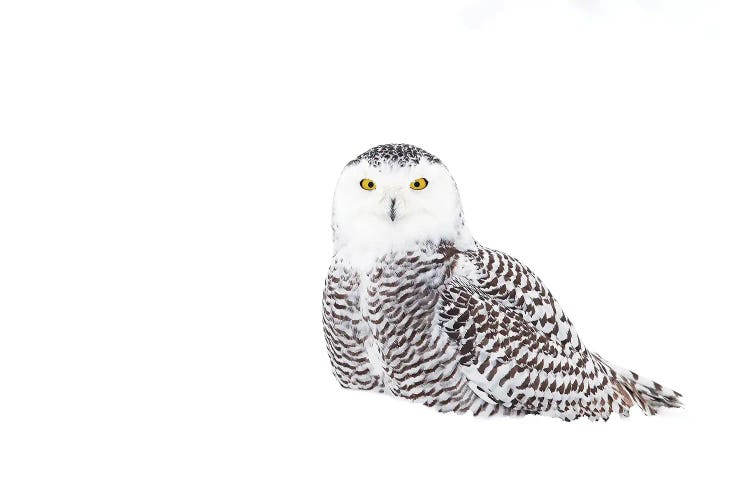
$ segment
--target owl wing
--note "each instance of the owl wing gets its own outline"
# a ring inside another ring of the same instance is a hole
[[[582,415],[605,416],[619,408],[626,409],[633,404],[628,395],[623,393],[617,384],[611,384],[607,367],[584,348],[576,349],[566,348],[566,341],[543,330],[537,321],[529,321],[523,311],[507,305],[502,299],[490,295],[466,276],[453,276],[442,286],[437,320],[440,332],[447,336],[459,351],[459,362],[472,390],[483,400],[509,408],[534,413],[548,413],[572,419]]]
[[[516,259],[504,253],[478,246],[477,250],[463,254],[471,261],[473,280],[481,291],[510,310],[518,313],[525,322],[534,327],[537,331],[557,340],[563,348],[571,352],[584,349],[572,323],[565,314],[557,301],[538,277],[527,267]]]
[[[519,410],[556,413],[568,419],[581,415],[605,416],[614,411],[625,413],[634,402],[644,408],[645,403],[629,381],[624,383],[611,366],[594,353],[589,352],[582,344],[573,325],[549,290],[530,269],[509,255],[477,245],[476,250],[460,253],[453,276],[443,285],[438,319],[440,330],[459,346],[461,363],[473,390],[485,400]]]

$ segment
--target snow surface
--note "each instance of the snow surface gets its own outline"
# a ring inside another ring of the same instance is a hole
[[[0,499],[461,498],[737,498],[747,494],[744,478],[747,445],[748,259],[748,115],[748,9],[747,2],[670,0],[550,1],[186,2],[156,0],[123,2],[4,2],[0,8]],[[558,297],[586,345],[616,363],[685,393],[686,410],[601,424],[528,417],[487,419],[448,415],[381,395],[340,390],[330,372],[321,326],[320,301],[331,250],[330,212],[333,189],[344,164],[369,147],[386,142],[411,142],[442,158],[459,185],[469,229],[482,244],[507,251],[529,265]]]

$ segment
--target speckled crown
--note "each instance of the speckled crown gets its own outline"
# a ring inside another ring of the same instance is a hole
[[[365,160],[372,166],[377,167],[384,163],[390,163],[402,167],[411,167],[423,160],[432,163],[440,163],[439,159],[431,154],[420,148],[409,144],[387,144],[374,147],[363,153],[350,162],[349,165]]]

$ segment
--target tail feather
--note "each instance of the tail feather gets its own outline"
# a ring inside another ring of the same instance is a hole
[[[678,392],[663,386],[657,382],[642,377],[630,370],[622,368],[607,361],[595,354],[595,357],[604,365],[610,369],[611,373],[622,389],[630,398],[623,398],[626,400],[631,399],[647,414],[652,415],[657,413],[660,408],[679,408],[684,406],[680,399],[683,395]]]

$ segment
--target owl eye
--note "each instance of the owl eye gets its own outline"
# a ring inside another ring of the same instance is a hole
[[[421,190],[427,187],[428,183],[427,179],[425,178],[419,178],[411,182],[410,187],[413,190]]]
[[[365,178],[360,181],[360,184],[361,188],[370,191],[376,189],[376,185],[375,182],[370,179],[366,178]]]

